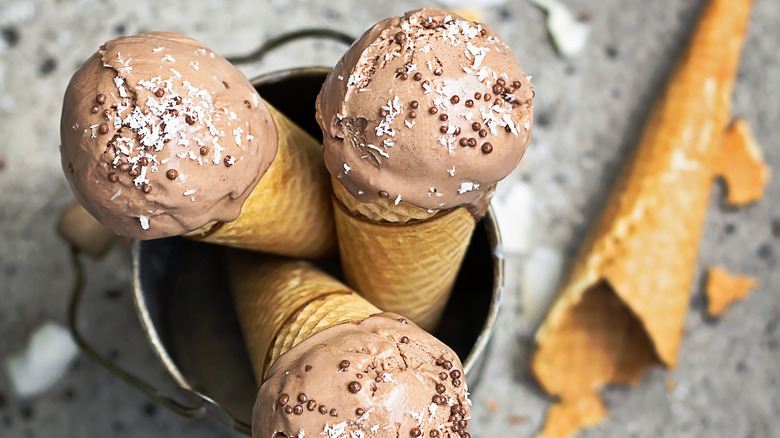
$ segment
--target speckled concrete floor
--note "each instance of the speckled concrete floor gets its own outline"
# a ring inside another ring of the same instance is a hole
[[[617,1],[566,0],[566,4],[589,20],[593,30],[583,55],[568,61],[557,56],[545,31],[542,12],[526,1],[493,1],[482,17],[506,38],[537,86],[535,139],[522,165],[503,185],[527,184],[534,198],[530,248],[508,259],[508,292],[484,378],[474,392],[473,436],[534,436],[548,402],[526,372],[532,328],[519,308],[518,273],[522,265],[537,248],[546,248],[568,260],[602,204],[615,173],[632,144],[653,99],[696,16],[701,0]],[[141,0],[122,2],[0,0],[0,299],[0,360],[23,348],[29,334],[46,320],[64,322],[71,274],[66,248],[53,232],[56,216],[73,199],[61,174],[57,149],[61,97],[71,73],[105,40],[124,34],[165,28],[191,35],[225,56],[248,52],[264,39],[306,26],[334,27],[357,35],[376,20],[424,5],[417,1],[377,2],[299,0],[172,2]],[[611,414],[606,422],[580,436],[780,437],[780,301],[777,259],[780,254],[780,182],[774,178],[763,201],[743,209],[724,208],[721,203],[722,187],[715,185],[701,253],[701,267],[720,263],[737,272],[758,276],[760,283],[752,295],[719,320],[704,317],[701,281],[695,281],[680,362],[676,370],[650,370],[637,388],[614,387],[604,393]],[[156,405],[82,355],[57,386],[38,398],[23,400],[13,393],[7,376],[0,372],[0,437],[90,437],[233,436],[219,425],[182,418]],[[93,343],[144,378],[163,385],[167,378],[144,340],[131,300],[127,257],[118,249],[102,262],[90,262],[83,325]],[[734,114],[748,118],[772,168],[780,170],[780,153],[774,133],[780,122],[780,25],[780,3],[774,0],[756,0],[735,94]],[[302,41],[258,64],[242,68],[248,76],[298,65],[333,65],[343,48],[332,43]],[[677,383],[672,391],[664,383],[669,379]]]

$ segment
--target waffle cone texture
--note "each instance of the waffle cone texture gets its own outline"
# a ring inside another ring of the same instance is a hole
[[[192,239],[246,249],[293,257],[318,258],[335,254],[337,243],[332,209],[329,176],[323,162],[320,144],[313,138],[276,109],[266,103],[272,114],[278,133],[278,149],[276,157],[245,202],[238,218],[231,222],[211,223],[186,235]]]
[[[339,324],[362,320],[381,311],[338,281],[308,262],[240,252],[229,252],[227,259],[232,295],[257,382],[262,382],[269,368],[278,357],[312,335]]]
[[[385,311],[397,313],[408,318],[427,331],[433,331],[441,318],[470,241],[476,222],[472,214],[464,207],[443,211],[432,212],[401,202],[397,205],[391,200],[382,199],[371,203],[362,203],[350,195],[338,181],[333,180],[334,193],[333,202],[342,266],[346,282],[373,304]]]

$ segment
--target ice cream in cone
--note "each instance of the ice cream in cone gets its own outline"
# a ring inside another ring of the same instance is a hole
[[[254,437],[341,436],[388,437],[407,436],[470,437],[467,431],[470,408],[462,365],[454,352],[434,337],[397,314],[383,313],[353,291],[308,262],[277,258],[235,251],[229,254],[227,261],[234,301],[257,380],[260,385],[252,417],[252,433]]]
[[[401,313],[429,331],[438,323],[476,223],[485,214],[495,183],[509,174],[521,159],[531,137],[533,87],[509,48],[490,28],[437,8],[425,8],[387,19],[373,26],[351,47],[328,76],[317,99],[317,119],[323,131],[325,163],[334,179],[334,212],[346,282],[383,310]]]
[[[120,235],[140,239],[151,239],[179,235],[233,246],[294,256],[317,257],[333,253],[336,247],[330,186],[317,141],[263,101],[242,73],[223,58],[196,41],[174,33],[151,33],[115,39],[104,44],[74,75],[65,93],[61,123],[61,161],[67,180],[84,208],[105,226]]]

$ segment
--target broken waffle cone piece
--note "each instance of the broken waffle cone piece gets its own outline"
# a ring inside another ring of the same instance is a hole
[[[58,234],[69,243],[88,255],[93,258],[98,259],[105,255],[113,246],[118,241],[118,236],[113,232],[101,224],[95,219],[78,203],[73,203],[61,212],[56,225]]]
[[[733,303],[738,300],[744,299],[757,284],[757,279],[753,277],[747,276],[734,275],[723,269],[718,267],[711,267],[708,272],[708,276],[706,286],[706,292],[708,300],[708,314],[711,316],[719,316]]]
[[[556,403],[548,410],[544,428],[537,438],[568,438],[574,436],[580,429],[593,426],[599,423],[606,415],[606,410],[600,397],[595,394],[591,394],[577,399]]]
[[[185,235],[192,239],[246,249],[294,257],[319,258],[335,254],[337,245],[331,200],[330,177],[323,163],[320,143],[266,102],[272,116],[278,132],[278,151],[272,163],[244,203],[239,218],[230,222],[214,222]]]
[[[667,86],[651,112],[634,154],[625,165],[601,218],[594,225],[559,296],[536,334],[537,349],[532,360],[532,370],[542,387],[565,402],[591,396],[604,385],[615,382],[637,383],[648,364],[659,363],[672,367],[676,364],[705,215],[712,181],[712,165],[730,116],[731,96],[752,1],[711,0],[705,7],[687,48],[681,55],[672,72]]]
[[[229,252],[228,263],[232,294],[255,374],[258,383],[262,382],[269,367],[280,355],[312,335],[332,326],[346,322],[361,320],[381,311],[363,299],[359,295],[308,262],[290,260],[240,252]]]
[[[476,223],[472,214],[464,207],[433,213],[402,202],[396,207],[392,201],[382,200],[370,203],[362,203],[351,196],[338,181],[334,181],[334,211],[337,231],[339,236],[340,253],[346,282],[357,290],[368,300],[380,308],[405,316],[427,331],[432,331],[437,325],[446,305]]]
[[[769,182],[771,170],[764,160],[762,149],[755,138],[746,120],[737,118],[727,130],[724,136],[721,148],[715,160],[714,167],[715,174],[723,178],[727,187],[727,194],[726,203],[735,206],[740,206],[758,201],[763,197],[766,186]]]

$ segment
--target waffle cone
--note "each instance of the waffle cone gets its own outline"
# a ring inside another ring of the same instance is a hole
[[[646,366],[658,362],[670,367],[676,364],[684,325],[713,175],[713,161],[730,117],[730,101],[751,5],[751,0],[712,0],[705,7],[692,39],[675,66],[666,89],[651,112],[634,155],[628,162],[612,193],[602,217],[593,227],[569,278],[536,335],[537,350],[532,361],[532,369],[544,389],[566,400],[585,396],[611,382],[637,382]]]
[[[332,217],[331,190],[319,143],[277,110],[266,103],[272,114],[278,133],[278,150],[273,162],[246,200],[238,218],[231,222],[210,223],[186,236],[190,238],[212,243],[294,257],[317,258],[334,254],[337,245],[335,230]]]
[[[253,368],[258,384],[263,381],[268,369],[279,356],[307,338],[334,325],[361,320],[380,311],[349,288],[308,262],[277,258],[250,253],[231,252],[228,257],[228,266],[232,295]]]
[[[334,181],[334,209],[342,266],[346,282],[372,303],[385,311],[397,313],[409,318],[426,331],[433,331],[442,315],[470,240],[476,222],[472,214],[464,207],[433,213],[405,203],[396,206],[392,201],[382,200],[371,203],[362,203],[351,196],[340,183]]]

